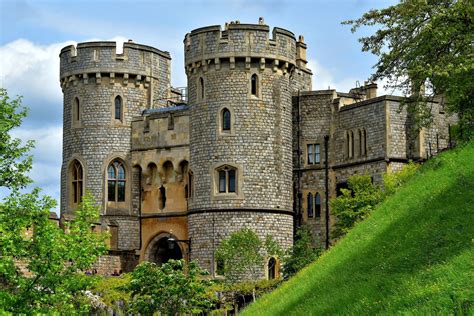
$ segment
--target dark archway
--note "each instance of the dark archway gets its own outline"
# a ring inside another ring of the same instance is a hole
[[[168,237],[163,237],[157,241],[155,245],[153,245],[152,252],[150,256],[151,261],[156,263],[156,264],[160,265],[167,262],[171,259],[178,260],[183,259],[182,251],[179,246],[175,244],[174,247],[171,248],[168,242]]]

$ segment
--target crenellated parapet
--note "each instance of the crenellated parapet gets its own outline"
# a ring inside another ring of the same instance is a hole
[[[79,83],[86,84],[102,84],[106,82],[110,84],[121,84],[127,86],[130,82],[138,87],[142,86],[147,89],[153,79],[161,81],[170,81],[170,67],[171,57],[169,53],[152,47],[135,43],[130,41],[123,44],[123,52],[117,52],[117,44],[114,42],[100,41],[102,42],[90,42],[80,43],[76,46],[72,45],[63,48],[60,53],[60,82],[62,89],[71,85],[75,86]]]
[[[306,57],[306,53],[301,53],[302,49],[307,49],[305,44],[296,40],[294,33],[275,26],[270,37],[270,29],[261,19],[260,24],[242,24],[235,22],[226,25],[223,31],[219,25],[205,27],[196,29],[186,35],[184,40],[185,52],[185,66],[188,76],[199,70],[205,72],[210,68],[219,71],[223,65],[231,69],[235,68],[236,62],[245,62],[245,66],[250,69],[251,65],[257,63],[262,71],[269,67],[276,71],[290,72],[296,67],[302,66],[305,68],[306,60],[302,61],[301,57]]]

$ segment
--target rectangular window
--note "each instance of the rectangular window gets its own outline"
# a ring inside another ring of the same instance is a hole
[[[229,188],[228,192],[236,192],[236,187],[235,189],[236,183],[235,170],[230,170],[228,171],[229,183]]]
[[[307,158],[308,164],[314,164],[314,159],[313,144],[308,144],[307,146],[308,160]]]
[[[316,144],[314,145],[315,151],[315,158],[314,160],[316,164],[319,164],[320,162],[320,144]]]
[[[219,171],[219,192],[221,193],[225,193],[226,191],[226,172],[224,170],[220,170],[222,171]]]

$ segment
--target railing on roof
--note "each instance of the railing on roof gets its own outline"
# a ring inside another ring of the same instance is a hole
[[[167,107],[185,104],[187,104],[188,98],[187,87],[171,87],[171,88],[164,91],[163,94],[166,97],[162,97],[154,99],[154,102],[161,102],[166,101],[166,105]]]

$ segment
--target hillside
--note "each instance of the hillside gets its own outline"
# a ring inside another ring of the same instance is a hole
[[[445,153],[424,164],[419,174],[377,208],[368,219],[360,223],[332,249],[272,293],[263,297],[246,309],[242,315],[308,315],[393,313],[398,312],[423,314],[474,313],[474,142],[467,146]]]

